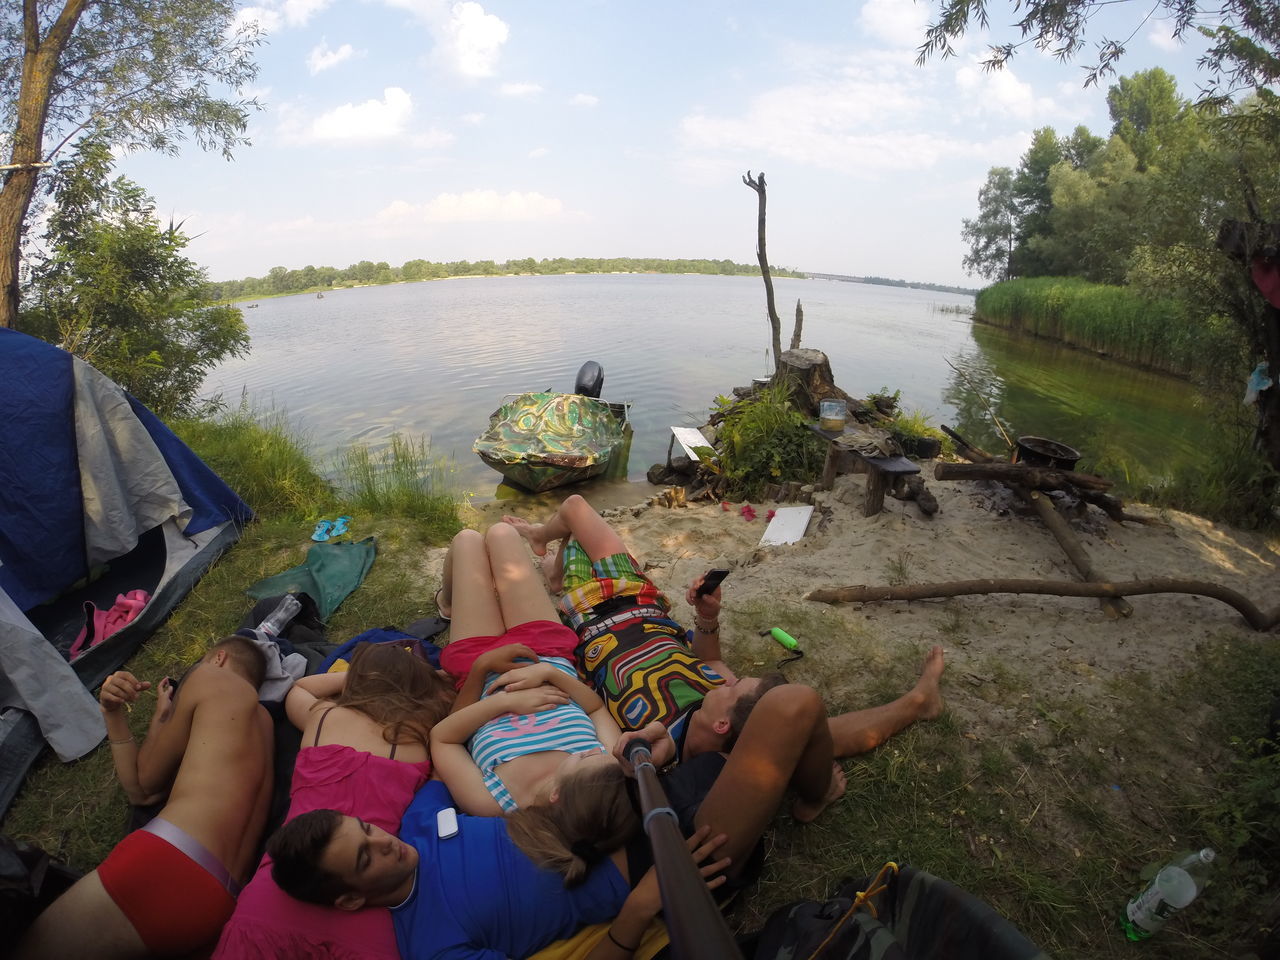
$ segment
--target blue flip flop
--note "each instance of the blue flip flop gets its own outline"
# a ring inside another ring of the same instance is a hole
[[[312,541],[323,542],[330,538],[334,524],[330,521],[321,519],[317,524],[311,537]]]
[[[349,516],[339,516],[333,523],[329,533],[330,537],[337,537],[347,532],[349,522],[353,519]]]

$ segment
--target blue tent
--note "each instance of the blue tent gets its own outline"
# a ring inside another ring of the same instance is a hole
[[[86,754],[104,737],[104,729],[92,691],[162,622],[220,553],[238,539],[240,527],[253,516],[248,506],[150,411],[102,373],[58,347],[0,327],[0,529],[0,816],[7,808],[30,765],[47,741],[64,761]],[[143,589],[152,597],[135,621],[68,662],[71,645],[85,622],[87,604],[109,609],[118,594]]]

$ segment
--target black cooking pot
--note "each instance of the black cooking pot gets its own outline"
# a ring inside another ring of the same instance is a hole
[[[1015,446],[1015,462],[1024,463],[1028,465],[1066,470],[1073,470],[1082,456],[1079,451],[1063,443],[1049,439],[1031,436],[1022,436],[1017,439]]]

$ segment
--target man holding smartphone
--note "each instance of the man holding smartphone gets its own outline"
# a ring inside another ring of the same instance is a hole
[[[744,730],[748,716],[767,691],[786,682],[779,674],[758,678],[738,678],[722,660],[719,635],[720,589],[703,590],[707,577],[698,577],[685,594],[694,611],[692,644],[685,643],[685,629],[672,618],[670,601],[645,575],[616,532],[580,495],[572,495],[541,525],[513,517],[503,517],[525,537],[536,555],[545,556],[551,543],[559,541],[560,547],[547,575],[552,590],[564,590],[560,607],[579,636],[578,663],[623,730],[638,730],[655,721],[669,729],[679,759],[730,750]],[[942,648],[934,647],[915,689],[891,703],[830,718],[820,724],[831,753],[840,758],[868,751],[916,720],[937,717],[942,705],[938,684],[943,667]],[[794,730],[794,736],[818,736],[818,731]]]

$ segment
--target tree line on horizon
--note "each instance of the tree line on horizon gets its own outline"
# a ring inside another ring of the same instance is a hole
[[[337,288],[471,276],[643,273],[726,275],[758,275],[759,267],[754,264],[739,264],[729,260],[634,258],[546,258],[539,260],[530,257],[497,262],[492,260],[436,262],[419,259],[410,260],[396,268],[385,262],[360,261],[345,268],[311,265],[293,270],[280,266],[273,267],[265,276],[214,282],[210,284],[210,295],[217,300],[241,300],[246,298],[318,291]],[[776,275],[803,278],[804,273],[784,268],[771,268]]]

